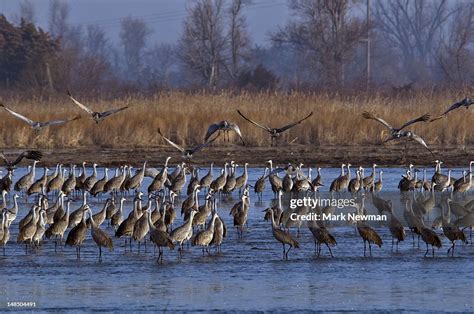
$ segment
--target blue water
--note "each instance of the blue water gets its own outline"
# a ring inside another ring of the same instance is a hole
[[[273,239],[270,223],[263,220],[263,210],[269,206],[273,198],[269,182],[261,203],[252,192],[249,225],[242,240],[238,238],[227,210],[240,199],[236,192],[231,199],[224,198],[218,205],[220,215],[228,226],[228,235],[223,244],[221,254],[202,255],[201,249],[192,247],[184,252],[182,260],[178,258],[178,252],[165,249],[163,264],[157,264],[150,244],[147,253],[137,252],[135,243],[132,253],[125,253],[122,239],[114,239],[114,251],[104,250],[103,263],[97,261],[98,250],[89,235],[82,250],[82,260],[76,260],[75,248],[65,247],[54,253],[54,242],[45,242],[42,247],[31,254],[25,255],[24,246],[14,243],[18,230],[18,221],[29,211],[33,198],[27,204],[21,199],[19,216],[11,227],[11,240],[7,245],[5,257],[0,256],[0,310],[7,309],[10,301],[35,301],[35,310],[95,310],[114,311],[235,310],[302,310],[333,311],[372,310],[438,311],[473,311],[472,293],[474,275],[471,270],[474,259],[474,245],[458,244],[454,258],[447,257],[448,240],[442,236],[443,245],[434,258],[424,258],[425,248],[423,241],[419,247],[412,245],[411,234],[407,229],[407,240],[401,243],[398,253],[391,250],[391,238],[385,222],[379,222],[372,224],[384,241],[382,248],[373,247],[373,257],[363,257],[363,243],[352,225],[338,224],[329,228],[339,244],[333,249],[335,258],[329,258],[325,247],[320,258],[316,257],[311,233],[304,226],[299,237],[301,248],[290,251],[288,261],[282,260],[282,246]],[[403,221],[400,193],[396,190],[403,168],[384,168],[384,196],[393,200],[397,217]],[[338,175],[340,169],[323,169],[324,186],[322,196],[328,188],[332,179]],[[253,184],[262,173],[263,169],[251,169],[249,183]],[[94,213],[100,209],[104,201],[90,198]],[[436,207],[425,220],[427,224],[440,214]],[[366,206],[369,213],[378,213],[368,200]],[[180,205],[176,205],[178,216],[175,226],[181,224]],[[101,227],[112,236],[113,230],[104,223]],[[15,174],[16,179],[25,173],[25,169],[18,169]],[[78,208],[81,202],[79,197],[70,210]],[[132,205],[128,200],[124,215],[128,214]],[[462,169],[455,169],[452,176],[459,177]],[[146,178],[143,185],[144,191],[152,179]],[[291,233],[296,236],[296,229],[291,229]],[[343,212],[355,211],[352,207]],[[473,199],[472,191],[468,198]]]

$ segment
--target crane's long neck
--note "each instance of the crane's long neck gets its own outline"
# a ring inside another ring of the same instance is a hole
[[[97,168],[95,164],[93,166],[93,176],[97,176]]]
[[[345,174],[344,170],[344,166],[346,165],[342,165],[341,168],[341,176],[344,176],[344,172]]]
[[[125,200],[123,199],[121,199],[119,210],[119,211],[122,215],[123,211],[123,205]]]
[[[150,230],[155,230],[156,228],[153,223],[151,216],[149,213],[149,212],[144,213],[147,215],[148,221],[149,226]]]
[[[271,211],[271,216],[272,228],[274,229],[278,228],[275,222],[274,212],[273,210],[269,210]]]
[[[278,197],[278,205],[279,209],[282,209],[282,194],[283,193],[279,192]]]
[[[33,163],[32,172],[32,177],[34,178],[35,177],[36,167],[36,162]]]

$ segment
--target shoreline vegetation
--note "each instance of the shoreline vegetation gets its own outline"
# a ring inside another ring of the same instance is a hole
[[[111,100],[95,99],[79,93],[76,98],[94,110],[106,110],[126,105],[130,108],[100,123],[96,124],[64,94],[52,99],[40,99],[0,98],[5,105],[37,121],[70,118],[80,114],[83,118],[61,126],[53,126],[36,133],[21,121],[1,110],[0,146],[4,150],[31,148],[49,151],[91,151],[101,155],[105,152],[121,154],[130,149],[130,161],[147,159],[133,152],[138,151],[151,155],[164,153],[179,156],[173,149],[167,146],[157,132],[159,127],[165,136],[186,147],[202,143],[209,124],[224,120],[238,124],[248,147],[239,146],[238,138],[232,132],[230,143],[221,138],[195,156],[197,163],[208,161],[219,161],[218,154],[223,153],[236,160],[247,153],[258,164],[268,153],[274,160],[276,154],[279,160],[312,161],[337,166],[348,158],[366,163],[375,162],[388,165],[398,165],[406,162],[430,164],[433,159],[442,159],[448,164],[463,165],[473,156],[474,134],[473,112],[462,108],[435,122],[419,123],[409,129],[422,137],[435,152],[435,157],[414,142],[404,142],[380,144],[388,135],[387,129],[377,123],[363,119],[361,113],[365,110],[377,113],[395,126],[428,112],[434,117],[442,113],[453,103],[469,95],[469,89],[455,92],[436,92],[418,91],[408,95],[391,95],[373,94],[368,97],[364,94],[347,96],[324,93],[284,93],[278,92],[233,94],[227,91],[218,94],[173,92],[156,94],[152,96],[137,96]],[[270,136],[264,131],[247,122],[238,115],[237,110],[254,120],[266,125],[278,127],[299,119],[313,111],[312,117],[287,132],[278,139],[279,147],[270,147]],[[110,155],[105,162],[114,163],[118,159]],[[157,156],[156,161],[163,159]]]

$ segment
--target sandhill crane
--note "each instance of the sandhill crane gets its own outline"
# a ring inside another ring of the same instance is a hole
[[[80,174],[76,179],[76,184],[75,189],[76,191],[80,191],[84,188],[83,187],[85,180],[87,177],[86,163],[84,160],[82,163],[82,170]]]
[[[212,216],[211,220],[206,229],[199,232],[192,238],[191,243],[192,246],[202,246],[202,250],[203,256],[205,251],[209,253],[209,246],[212,240],[214,235],[215,221],[217,217],[217,213],[215,211]]]
[[[48,121],[44,122],[34,121],[6,107],[4,104],[0,103],[0,107],[2,107],[8,112],[15,117],[28,124],[31,128],[37,132],[46,127],[54,125],[61,125],[75,120],[80,119],[80,116],[77,116],[71,119],[57,120]]]
[[[169,188],[169,190],[174,192],[174,193],[178,195],[181,194],[182,188],[185,186],[187,178],[186,177],[186,169],[184,163],[181,166],[182,169],[176,177],[172,180],[171,185]]]
[[[0,190],[2,193],[4,192],[8,192],[12,189],[11,188],[13,181],[13,170],[8,170],[7,174],[3,177],[0,180]]]
[[[126,186],[125,184],[125,189],[128,190],[140,189],[144,176],[147,162],[145,161],[141,170],[128,180]]]
[[[108,203],[106,207],[106,214],[105,219],[108,220],[110,225],[110,220],[112,217],[117,211],[116,205],[115,202],[115,198],[111,198],[107,199]]]
[[[65,180],[61,188],[61,190],[66,196],[70,194],[70,193],[74,191],[76,184],[76,178],[75,173],[76,165],[72,165],[70,171],[69,177]]]
[[[32,210],[32,217],[30,221],[22,228],[19,231],[17,238],[17,242],[20,243],[25,243],[25,253],[27,253],[28,244],[32,245],[33,243],[33,238],[36,232],[36,230],[38,219],[40,207],[38,206],[34,206]]]
[[[331,184],[330,189],[331,192],[340,192],[347,188],[351,178],[351,172],[350,170],[351,164],[344,165],[344,163],[341,167],[341,176],[340,176],[334,180]],[[344,166],[348,167],[347,168],[347,172],[348,173],[344,174]]]
[[[472,230],[474,227],[474,212],[470,212],[470,213],[463,216],[455,221],[453,225],[456,227],[462,227],[463,229],[468,228],[470,229],[470,241],[472,246]]]
[[[96,112],[90,109],[78,101],[74,98],[72,96],[69,90],[67,90],[67,93],[70,99],[78,106],[83,110],[86,111],[95,122],[98,123],[102,121],[107,117],[111,115],[126,109],[129,107],[125,106],[120,108],[102,112]]]
[[[473,178],[473,171],[472,166],[474,163],[474,161],[470,161],[469,166],[469,178],[466,180],[465,176],[463,181],[456,181],[453,186],[453,192],[456,193],[464,193],[468,192],[471,188],[473,184],[472,181],[473,181],[472,176]]]
[[[283,192],[281,189],[278,193],[278,200],[277,204],[271,207],[272,211],[271,213],[269,210],[270,208],[265,209],[264,211],[265,213],[264,220],[267,221],[271,219],[270,215],[274,215],[274,219],[278,225],[280,224],[280,220],[283,212],[282,205],[282,198]]]
[[[84,213],[81,218],[81,222],[71,229],[68,234],[66,240],[65,244],[71,246],[75,246],[76,248],[76,253],[77,259],[80,259],[80,251],[82,244],[86,237],[87,231],[86,216]],[[85,212],[89,209],[89,205],[85,205],[84,212]]]
[[[423,226],[423,222],[422,217],[419,216],[414,214],[410,198],[406,198],[405,201],[405,205],[403,215],[406,222],[412,234],[412,240],[413,246],[415,246],[415,242],[414,237],[416,233],[418,236],[418,247],[419,245],[419,241],[421,233],[421,226]]]
[[[283,178],[282,183],[282,188],[284,192],[288,192],[287,193],[292,191],[294,182],[293,183],[293,179],[289,173],[287,172]]]
[[[183,242],[189,237],[189,233],[192,232],[192,224],[194,217],[194,216],[197,212],[197,211],[193,209],[190,214],[190,216],[188,220],[182,225],[173,230],[170,234],[170,238],[171,238],[173,242],[177,242],[179,245],[179,253],[180,257],[182,256]]]
[[[81,206],[77,209],[70,213],[69,218],[69,223],[68,227],[73,227],[80,223],[83,218],[87,204],[87,193],[85,190],[83,193],[83,201]]]
[[[198,145],[194,147],[186,149],[172,141],[166,137],[161,133],[160,129],[158,129],[158,132],[163,139],[169,144],[174,147],[178,150],[183,154],[183,158],[187,160],[190,160],[193,156],[196,153],[208,146],[218,138],[216,137],[204,143]]]
[[[241,205],[238,209],[234,215],[233,224],[237,229],[238,234],[239,238],[243,237],[244,228],[247,222],[249,206],[248,207],[249,198],[248,194],[244,193],[241,198]]]
[[[326,245],[329,251],[331,257],[334,257],[332,252],[331,247],[337,245],[337,243],[333,235],[329,233],[329,231],[324,227],[311,226],[309,229],[311,232],[313,236],[315,244],[315,248],[317,252],[317,256],[320,257],[321,247],[322,243]]]
[[[290,233],[280,229],[275,222],[272,208],[268,210],[272,213],[271,214],[272,232],[274,237],[278,242],[282,243],[283,249],[283,259],[289,260],[288,259],[288,254],[290,250],[292,247],[299,248],[300,248],[299,242],[290,235]],[[286,245],[290,245],[289,246],[288,250],[286,250]]]
[[[47,193],[56,191],[60,191],[63,183],[64,181],[64,176],[62,168],[62,165],[59,165],[59,170],[56,176],[49,181],[47,187],[46,191]]]
[[[203,177],[201,179],[199,183],[202,189],[207,188],[209,188],[211,183],[213,180],[213,163],[211,163],[210,166],[208,173]]]
[[[2,223],[2,230],[0,234],[0,246],[2,246],[3,250],[3,256],[5,256],[6,245],[8,242],[10,237],[10,233],[9,228],[7,225],[8,215],[6,211],[3,211],[2,216],[3,216]]]
[[[213,238],[211,241],[210,246],[214,245],[216,246],[216,250],[218,253],[221,252],[221,247],[223,240],[226,236],[227,232],[227,228],[224,221],[223,221],[217,213],[216,199],[214,199],[213,204],[213,210],[216,214],[217,217],[216,217],[214,229]]]
[[[11,170],[15,169],[18,164],[25,158],[26,159],[30,159],[38,161],[40,161],[43,155],[40,151],[24,151],[19,155],[18,155],[16,159],[12,162],[9,161],[6,157],[2,151],[0,154],[0,158],[4,163],[7,170]]]
[[[45,225],[46,225],[45,221],[46,215],[46,213],[44,209],[40,209],[39,214],[39,220],[38,220],[35,233],[33,237],[33,241],[36,247],[39,247],[43,238],[46,229]]]
[[[189,196],[191,194],[192,194],[195,188],[195,187],[199,185],[199,177],[198,179],[199,173],[199,169],[197,168],[193,168],[191,178],[188,185],[186,194]]]
[[[235,173],[237,165],[232,161],[231,160],[230,167],[230,172],[227,177],[226,180],[226,182],[222,189],[223,193],[226,194],[231,194],[234,189],[235,189],[236,183]]]
[[[193,226],[202,227],[204,227],[206,223],[208,217],[211,212],[212,208],[212,200],[213,192],[211,189],[207,194],[206,196],[204,205],[200,206],[197,206],[198,210],[193,220]]]
[[[102,225],[106,218],[106,210],[109,205],[112,201],[111,199],[107,199],[102,208],[99,212],[93,215],[93,219],[97,227],[99,227]],[[91,224],[91,220],[88,219],[87,221],[87,225],[89,228]]]
[[[269,175],[269,179],[272,189],[273,192],[275,196],[277,195],[278,191],[282,189],[282,179],[279,177],[277,172],[274,173],[273,165],[273,161],[272,160],[268,160],[267,163],[269,163],[270,169],[269,167],[270,172]]]
[[[13,221],[17,218],[18,212],[18,202],[17,200],[19,197],[16,193],[13,197],[13,207],[11,208],[6,208],[6,210],[8,215],[7,226],[9,227]]]
[[[349,182],[348,186],[348,190],[351,194],[355,194],[356,193],[362,188],[361,183],[361,176],[362,178],[361,169],[362,169],[360,166],[360,168],[356,170],[356,178],[351,179]]]
[[[108,179],[105,183],[103,189],[102,193],[107,193],[112,192],[112,186],[110,185],[114,185],[114,189],[120,190],[122,183],[125,179],[128,166],[125,165],[115,169],[115,173],[113,177]]]
[[[120,205],[118,211],[115,213],[113,215],[110,220],[110,223],[112,227],[117,228],[120,226],[124,219],[123,214],[123,205],[126,199],[123,196],[120,200]]]
[[[189,213],[190,212],[192,208],[194,208],[197,201],[199,190],[200,192],[199,186],[195,186],[195,187],[192,194],[187,197],[182,203],[181,208],[181,216],[183,216],[188,217]]]
[[[166,214],[165,221],[165,225],[168,226],[172,226],[174,221],[176,218],[176,212],[174,208],[175,197],[178,195],[172,191],[170,191],[169,196],[170,200],[169,202],[165,202],[164,207],[164,209],[163,209]]]
[[[103,192],[106,182],[109,180],[108,177],[108,168],[105,168],[104,170],[104,174],[102,178],[96,182],[90,191],[91,195],[95,196],[96,197],[101,193]]]
[[[141,242],[144,238],[145,252],[146,254],[146,241],[145,237],[148,233],[150,229],[149,223],[150,217],[150,212],[149,210],[145,210],[141,217],[136,221],[133,228],[132,237],[134,241],[138,241],[138,253],[140,253],[140,248]],[[148,208],[151,209],[150,205]]]
[[[317,169],[317,173],[318,173],[316,177],[312,182],[311,184],[313,188],[313,192],[314,190],[315,192],[322,186],[324,186],[323,182],[322,184],[321,167],[318,167]]]
[[[370,175],[366,177],[363,178],[363,188],[366,189],[366,190],[372,188],[370,187],[374,184],[375,178],[375,169],[378,165],[374,163],[372,166],[372,171]]]
[[[95,224],[91,210],[90,211],[90,207],[88,210],[90,216],[91,224],[91,235],[93,240],[99,248],[99,262],[102,262],[102,249],[100,248],[104,247],[109,248],[111,251],[113,248],[113,244],[112,239],[106,232],[101,229]]]
[[[369,112],[364,111],[362,115],[365,119],[371,119],[379,122],[389,129],[391,135],[383,141],[385,143],[389,141],[404,138],[414,141],[420,144],[426,148],[432,155],[433,153],[428,147],[424,140],[422,138],[411,131],[403,131],[401,130],[409,126],[418,122],[424,122],[429,121],[430,117],[428,113],[424,115],[410,121],[406,123],[399,128],[394,128],[384,120]]]
[[[59,219],[54,221],[54,223],[46,230],[45,234],[48,239],[52,236],[56,237],[55,238],[55,253],[57,249],[57,243],[58,237],[61,244],[62,243],[63,237],[69,223],[69,219],[70,201],[68,201],[67,205],[67,209],[64,215]]]
[[[441,191],[441,192],[446,190],[447,189],[448,189],[451,184],[451,174],[452,170],[450,169],[449,168],[448,173],[447,180],[441,181],[438,183],[434,182],[435,184],[434,189],[437,191]]]
[[[371,191],[376,192],[380,192],[382,190],[383,184],[383,180],[382,178],[383,174],[383,170],[380,170],[379,173],[379,180],[375,182],[375,183],[371,185],[370,190]]]
[[[244,171],[241,176],[237,177],[236,180],[235,189],[239,189],[239,195],[241,195],[242,189],[247,185],[248,175],[248,162],[244,163]]]
[[[369,252],[370,256],[372,256],[371,247],[371,243],[373,243],[381,247],[383,243],[382,240],[375,230],[370,227],[359,221],[356,222],[358,232],[364,242],[364,256],[366,256],[366,241],[369,245]]]
[[[262,124],[256,122],[248,118],[241,113],[240,110],[237,110],[240,116],[249,122],[262,129],[268,132],[271,136],[271,146],[274,146],[274,141],[276,142],[277,138],[281,136],[282,133],[292,128],[312,116],[313,112],[312,112],[305,117],[297,121],[291,123],[285,126],[278,128],[271,128]]]
[[[451,256],[454,256],[455,242],[457,240],[459,240],[467,244],[468,242],[466,239],[464,232],[460,229],[448,223],[444,224],[444,221],[442,226],[443,232],[444,235],[448,238],[452,245],[451,246],[448,250],[447,252],[448,256],[451,251]]]
[[[147,215],[148,219],[150,234],[150,240],[157,246],[159,251],[159,255],[157,259],[157,263],[162,262],[163,262],[163,252],[162,248],[164,247],[168,247],[173,250],[175,246],[172,239],[168,233],[155,227],[153,223],[151,220],[151,215]]]
[[[210,188],[211,189],[216,192],[216,193],[221,191],[225,185],[226,184],[227,176],[227,168],[228,164],[227,161],[224,165],[223,171],[221,175],[212,182],[211,181]]]
[[[261,200],[263,196],[263,193],[265,189],[266,176],[268,169],[268,167],[265,167],[263,175],[257,180],[254,186],[254,191],[258,196],[259,200]]]
[[[91,192],[90,191],[97,181],[97,165],[95,162],[93,165],[93,172],[90,176],[85,179],[83,186],[83,190],[89,192]]]
[[[392,238],[392,251],[394,245],[395,239],[396,241],[396,249],[398,253],[398,250],[399,242],[404,241],[406,234],[403,226],[399,220],[396,217],[393,212],[393,208],[392,203],[393,202],[389,201],[390,216],[390,220],[388,225]]]
[[[242,142],[243,145],[245,145],[245,141],[243,139],[242,134],[238,125],[224,120],[210,125],[206,133],[204,141],[207,142],[210,137],[217,132],[218,132],[216,138],[219,136],[221,131],[224,133],[224,142],[226,139],[226,135],[227,137],[227,141],[229,141],[229,132],[233,131],[237,134]]]
[[[38,161],[34,160],[33,165],[30,172],[25,175],[18,180],[15,185],[14,188],[15,191],[21,191],[28,190],[29,187],[33,184],[35,177],[36,163],[37,165]]]
[[[137,207],[135,205],[132,211],[126,219],[124,219],[117,229],[115,233],[116,238],[120,238],[123,236],[129,236],[130,238],[130,252],[132,248],[131,239],[133,233],[133,229],[136,221],[140,218]],[[141,201],[142,192],[139,192],[136,197],[134,201],[139,202]],[[126,249],[126,238],[125,240],[125,251]]]
[[[451,111],[459,108],[464,107],[467,109],[473,104],[474,104],[474,100],[472,100],[469,98],[465,98],[460,101],[455,103],[448,108],[444,113],[437,117],[436,117],[429,121],[431,122],[435,121],[444,117]]]
[[[155,176],[152,182],[148,188],[148,194],[150,194],[154,192],[159,192],[164,188],[164,184],[168,178],[168,163],[171,158],[172,157],[167,157],[167,158],[163,167],[159,173]]]
[[[426,257],[429,251],[429,245],[431,245],[432,249],[432,255],[434,258],[434,247],[441,248],[442,244],[440,239],[436,233],[432,230],[424,226],[420,226],[420,234],[422,239],[426,244],[426,251],[424,256]]]
[[[28,188],[27,193],[28,196],[34,194],[41,193],[45,193],[45,189],[47,184],[47,180],[49,169],[46,167],[44,167],[44,172],[42,177],[36,181]]]

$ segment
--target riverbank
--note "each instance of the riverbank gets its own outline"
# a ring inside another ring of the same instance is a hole
[[[433,166],[436,159],[444,161],[444,167],[465,167],[474,157],[474,145],[461,147],[433,146],[434,157],[425,149],[409,142],[406,150],[403,144],[360,146],[326,146],[322,147],[302,145],[291,145],[276,147],[254,147],[234,145],[210,147],[196,154],[192,160],[193,164],[205,166],[212,162],[220,166],[225,161],[235,160],[239,165],[248,162],[250,166],[263,166],[266,160],[272,159],[276,164],[281,165],[289,162],[296,163],[303,163],[310,166],[337,167],[342,163],[367,166],[375,162],[379,165],[385,167],[405,166],[411,163],[418,166]],[[96,147],[72,149],[42,149],[43,157],[41,165],[52,166],[59,162],[66,165],[73,163],[79,164],[85,161],[89,163],[96,162],[103,166],[114,166],[128,164],[139,167],[146,159],[152,167],[164,164],[166,157],[171,156],[171,164],[183,161],[180,153],[169,146],[158,146],[147,148],[112,148]],[[22,151],[17,149],[3,149],[8,158]]]

